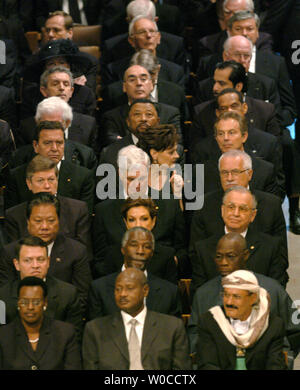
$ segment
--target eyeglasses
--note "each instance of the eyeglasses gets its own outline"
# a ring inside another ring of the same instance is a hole
[[[25,307],[30,305],[30,301],[31,302],[33,306],[38,306],[42,304],[44,302],[40,299],[34,299],[36,298],[31,299],[27,299],[23,298],[24,299],[20,299],[18,302],[21,307]]]
[[[228,177],[230,175],[233,177],[237,177],[242,173],[249,170],[249,168],[242,170],[235,169],[230,171],[224,170],[220,171],[220,175],[224,177]]]
[[[141,81],[139,82],[145,83],[149,81],[151,79],[146,75],[142,75],[140,76],[129,76],[126,81],[126,82],[131,83],[136,83],[134,82]]]
[[[223,203],[223,204],[228,210],[233,212],[234,211],[238,208],[239,212],[242,213],[246,213],[252,210],[255,210],[255,208],[250,208],[246,205],[236,205],[233,203],[229,203],[227,204]]]
[[[143,29],[145,30],[140,30],[134,33],[134,35],[147,36],[145,35],[150,34],[152,36],[158,33],[158,31],[156,30],[151,29],[147,30],[149,29]]]

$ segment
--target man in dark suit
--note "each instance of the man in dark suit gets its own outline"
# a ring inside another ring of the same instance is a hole
[[[96,0],[90,0],[82,2],[82,8],[80,8],[80,2],[76,0],[77,6],[76,13],[71,6],[68,4],[68,11],[70,15],[75,23],[92,25],[97,23],[95,19],[95,13],[97,14],[101,8],[101,4]],[[63,10],[63,0],[45,0],[47,1],[40,0],[36,0],[35,11],[36,25],[38,29],[41,29],[44,25],[48,18],[49,13],[52,13],[58,10]],[[71,2],[66,2],[67,3]]]
[[[241,63],[245,68],[246,72],[254,73],[256,75],[258,74],[274,80],[279,97],[278,113],[280,116],[280,122],[283,127],[291,125],[295,119],[296,111],[293,92],[284,58],[264,51],[260,52],[257,50],[255,53],[255,62],[250,68],[253,55],[253,45],[251,40],[241,35],[236,35],[229,38],[225,41],[222,55],[218,54],[206,57],[201,60],[197,74],[203,79],[207,77],[212,77],[216,63],[223,59],[224,61],[233,60]],[[277,102],[269,99],[270,103],[277,104]]]
[[[195,144],[194,140],[212,135],[213,135],[213,124],[216,120],[217,98],[222,91],[229,88],[235,90],[244,94],[243,103],[246,103],[247,109],[245,116],[247,120],[249,130],[254,127],[260,130],[265,131],[276,136],[280,136],[281,130],[273,103],[266,102],[261,99],[256,99],[248,95],[247,90],[247,84],[248,78],[244,67],[239,63],[235,61],[226,61],[217,64],[214,72],[212,90],[212,94],[214,98],[206,101],[194,106],[194,112],[193,123],[191,129],[190,143]]]
[[[0,287],[0,299],[5,302],[6,323],[11,322],[17,315],[18,286],[19,280],[34,275],[46,281],[48,292],[48,302],[46,315],[54,319],[68,322],[73,324],[77,332],[78,340],[80,341],[83,329],[83,314],[76,288],[72,285],[47,274],[50,264],[50,260],[47,254],[47,244],[39,237],[29,236],[24,239],[20,240],[13,263],[18,273],[19,277],[13,281],[9,281]]]
[[[157,58],[148,49],[141,49],[131,57],[130,65],[139,65],[147,69],[152,79],[153,89],[150,94],[151,99],[155,102],[164,103],[178,108],[181,116],[182,129],[184,121],[189,120],[189,113],[184,89],[175,83],[164,80],[159,77],[161,65],[159,63]],[[122,80],[110,84],[103,89],[102,94],[103,101],[101,105],[101,110],[106,111],[120,105],[128,102],[128,98],[126,94],[122,89]]]
[[[264,288],[260,287],[256,278],[250,271],[238,270],[223,278],[222,282],[223,290],[223,306],[215,306],[199,317],[198,332],[197,357],[198,369],[249,370],[287,369],[283,354],[284,338],[285,333],[283,320],[279,317],[270,315],[269,294]]]
[[[161,32],[159,32],[161,38],[157,48],[157,56],[177,64],[184,67],[186,66],[186,57],[183,37],[165,32],[159,25]],[[131,40],[127,33],[116,35],[109,39],[104,41],[103,46],[103,52],[102,63],[108,63],[113,62],[129,55],[133,55],[135,50]],[[128,24],[137,16],[142,15],[152,21],[156,22],[158,18],[156,16],[154,3],[147,0],[134,0],[136,1],[131,1],[126,10],[127,15],[126,20]],[[143,47],[138,48],[143,50]]]
[[[93,175],[93,171],[83,167],[74,164],[63,159],[64,155],[64,126],[59,122],[44,121],[39,124],[37,128],[36,140],[33,143],[35,153],[49,158],[58,165],[59,171],[58,193],[61,195],[81,200],[87,203],[90,213],[93,209],[95,181]],[[8,185],[5,192],[5,206],[8,208],[25,201],[29,200],[31,195],[25,181],[27,164],[23,164],[10,171],[10,176],[8,180]]]
[[[62,66],[71,70],[74,78],[74,91],[69,103],[74,109],[77,112],[93,116],[95,113],[96,105],[95,94],[92,88],[96,88],[96,76],[96,64],[94,70],[91,71],[92,79],[91,81],[92,87],[85,85],[86,77],[82,75],[83,71],[90,67],[91,62],[96,60],[93,56],[88,57],[82,52],[78,48],[70,39],[58,39],[50,41],[42,46],[38,53],[33,55],[33,59],[26,65],[24,71],[23,96],[20,115],[22,119],[34,115],[38,103],[44,98],[40,91],[40,77],[44,71],[48,68],[56,66]]]
[[[134,48],[137,51],[144,49],[150,50],[157,57],[156,49],[160,41],[160,35],[156,23],[140,14],[131,21],[129,29],[129,42]],[[120,59],[108,64],[103,64],[102,69],[102,76],[103,84],[106,85],[115,81],[121,80],[126,69],[130,61],[131,56],[130,53],[127,57],[123,57]],[[185,88],[186,78],[184,67],[172,62],[159,57],[158,58],[159,62],[161,65],[161,77],[169,81],[177,83]]]
[[[101,127],[103,132],[104,142],[107,144],[112,143],[124,136],[129,134],[130,131],[128,126],[127,119],[130,110],[129,108],[133,101],[139,99],[146,99],[151,100],[151,93],[153,90],[153,83],[150,75],[147,69],[139,65],[132,65],[125,72],[123,84],[123,91],[127,94],[128,102],[113,109],[105,112],[102,118],[102,123]],[[176,127],[180,136],[181,136],[181,124],[180,113],[178,108],[162,103],[157,103],[156,105],[159,111],[158,114],[160,119],[160,123],[165,124],[174,124]]]
[[[151,310],[180,317],[182,311],[178,288],[176,284],[172,283],[153,274],[161,265],[153,263],[153,255],[155,247],[154,238],[150,231],[142,227],[135,227],[127,231],[123,236],[121,249],[123,257],[123,261],[118,267],[118,271],[95,280],[91,284],[88,299],[88,318],[92,319],[110,314],[118,310],[114,298],[114,291],[115,281],[121,268],[123,270],[130,267],[134,267],[146,272],[151,291],[146,301],[147,307]]]
[[[252,129],[248,130],[245,114],[247,107],[243,102],[242,95],[234,89],[226,89],[217,97],[218,107],[216,111],[217,115],[217,119],[214,124],[215,138],[208,137],[193,147],[191,154],[191,159],[193,163],[205,163],[206,178],[209,180],[205,182],[207,192],[218,188],[218,179],[217,162],[222,153],[235,149],[247,152],[251,157],[254,168],[259,171],[258,176],[268,178],[267,172],[269,175],[269,180],[264,183],[265,187],[257,188],[274,194],[284,199],[285,195],[285,177],[282,165],[282,149],[278,140],[275,136],[266,133],[257,129]]]
[[[121,208],[125,201],[129,196],[128,189],[131,184],[132,197],[148,197],[147,192],[142,192],[148,189],[148,181],[143,187],[144,176],[147,177],[150,161],[148,155],[143,151],[133,145],[129,145],[121,150],[118,158],[119,167],[117,166],[121,183],[118,194],[116,190],[114,196],[110,196],[109,192],[105,192],[101,202],[96,206],[92,232],[93,232],[94,258],[96,270],[100,276],[105,276],[107,267],[104,262],[108,254],[109,249],[114,245],[120,245],[122,237],[126,230],[126,226],[121,212]],[[171,198],[169,199],[157,199],[155,202],[158,208],[157,220],[153,229],[153,233],[157,242],[164,246],[170,247],[171,252],[175,249],[175,254],[179,263],[185,264],[187,261],[186,246],[185,242],[186,236],[186,231],[184,217],[178,199]],[[140,180],[140,187],[135,192],[133,186],[134,180]],[[122,157],[127,159],[127,169],[120,164]],[[110,164],[115,163],[111,160]],[[100,181],[98,185],[102,185]]]
[[[280,199],[272,194],[256,190],[251,190],[251,178],[248,170],[244,171],[243,165],[243,161],[233,156],[229,156],[221,163],[219,168],[222,191],[216,191],[209,193],[204,196],[204,207],[200,210],[194,212],[191,225],[190,244],[191,249],[195,242],[201,239],[204,239],[216,234],[224,235],[224,223],[221,216],[221,209],[223,194],[227,189],[237,185],[242,186],[246,188],[250,187],[251,192],[255,195],[257,202],[257,213],[252,225],[253,229],[274,236],[280,236],[283,247],[287,250],[287,241],[286,226]],[[234,176],[231,172],[235,172]]]
[[[57,195],[60,205],[60,232],[71,238],[77,240],[86,246],[91,253],[91,222],[86,203],[79,200],[68,198],[63,196]],[[54,162],[40,155],[36,155],[27,167],[26,174],[26,183],[33,196],[42,192],[47,192],[53,195],[57,194],[58,180],[58,171]],[[7,243],[20,239],[28,234],[27,227],[27,215],[26,217],[27,201],[6,210],[5,213],[4,227]]]
[[[188,354],[188,344],[186,334],[182,320],[168,315],[151,311],[143,303],[149,292],[149,286],[145,275],[141,270],[131,267],[118,274],[115,285],[115,298],[116,304],[120,310],[108,316],[97,318],[87,323],[84,333],[82,351],[84,368],[96,370],[135,369],[156,369],[161,370],[190,369],[191,365]],[[103,345],[103,339],[107,340]]]
[[[126,9],[132,1],[130,0],[104,0],[103,9],[103,13],[97,23],[101,24],[103,27],[103,41],[113,37],[128,32],[128,19],[138,15],[146,15],[157,22],[161,31],[165,31],[172,34],[182,35],[183,27],[183,21],[182,14],[178,8],[177,4],[167,4],[155,1],[155,9],[153,5],[143,4],[135,4]]]
[[[224,225],[224,232],[237,232],[245,237],[250,254],[247,260],[247,268],[253,272],[257,272],[275,279],[285,288],[288,279],[288,275],[286,271],[288,267],[288,259],[287,254],[280,242],[280,238],[269,235],[258,231],[251,225],[255,218],[257,213],[255,196],[248,190],[244,187],[234,186],[225,191],[221,208],[221,212]],[[192,283],[194,291],[204,283],[218,275],[217,269],[213,260],[215,255],[216,246],[221,235],[217,234],[204,240],[199,240],[194,243],[194,255],[191,259],[193,271],[192,276]]]
[[[91,259],[86,250],[85,246],[79,242],[65,236],[59,232],[59,211],[60,207],[59,200],[52,195],[43,193],[30,202],[27,207],[27,228],[29,234],[40,238],[47,244],[50,263],[48,274],[66,282],[70,283],[77,287],[81,303],[84,309],[85,307],[88,290],[91,279],[91,274],[90,267]],[[15,257],[15,253],[18,242],[18,240],[4,246],[1,254],[0,275],[0,283],[1,285],[10,280],[14,280],[17,275],[12,261]]]
[[[49,69],[44,72],[41,77],[41,82],[40,89],[44,98],[57,97],[64,101],[66,103],[68,103],[73,94],[74,88],[73,78],[71,72],[63,67],[58,66]],[[71,119],[65,119],[66,123],[66,138],[91,147],[97,153],[97,126],[95,118],[93,116],[87,115],[74,111]],[[35,119],[38,121],[39,112],[37,112],[35,118],[33,116],[25,119],[21,120],[19,128],[19,133],[25,144],[28,144],[32,142],[34,135]],[[67,111],[63,104],[59,105],[57,104],[62,102],[56,99],[52,99],[48,101],[48,112],[51,108],[57,112]],[[39,111],[42,109],[40,105],[38,105]]]
[[[238,233],[231,232],[221,237],[217,244],[214,259],[217,269],[219,275],[204,284],[198,288],[193,298],[192,310],[188,325],[188,332],[192,354],[196,351],[197,335],[197,325],[199,320],[199,316],[207,311],[213,306],[222,304],[221,294],[222,290],[221,279],[233,272],[242,269],[248,269],[248,260],[251,250],[247,249],[247,241]],[[285,324],[286,334],[285,346],[287,350],[292,350],[294,356],[289,355],[289,361],[293,359],[298,354],[300,343],[300,330],[299,325],[292,319],[298,315],[298,309],[294,307],[292,300],[284,288],[278,282],[271,278],[264,275],[255,273],[255,275],[260,285],[267,290],[271,298],[270,312],[282,318]],[[263,254],[262,259],[265,259]]]

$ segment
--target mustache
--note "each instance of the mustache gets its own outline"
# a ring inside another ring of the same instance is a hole
[[[234,305],[225,305],[226,308],[230,308],[237,309],[239,308]]]

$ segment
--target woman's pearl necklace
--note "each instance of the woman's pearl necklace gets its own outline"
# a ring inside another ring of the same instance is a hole
[[[38,338],[30,340],[29,338],[29,341],[31,343],[35,343],[39,341],[39,336]]]

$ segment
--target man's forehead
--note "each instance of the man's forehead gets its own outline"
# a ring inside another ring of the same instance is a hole
[[[130,232],[127,243],[128,242],[134,242],[132,241],[141,242],[152,242],[152,238],[151,237],[150,232],[138,231],[132,231],[134,232]]]
[[[64,131],[61,129],[42,129],[40,132],[40,138],[55,139],[63,139],[64,137]]]
[[[55,170],[54,168],[46,171],[40,171],[33,173],[32,177],[49,177],[54,175],[55,177]]]
[[[236,191],[232,190],[234,191],[229,192],[225,198],[224,200],[229,203],[232,202],[233,202],[237,205],[243,205],[241,204],[250,205],[251,207],[252,201],[252,196],[251,194],[247,192],[242,192]]]
[[[67,73],[63,72],[55,72],[51,74],[50,74],[48,78],[48,80],[50,79],[55,80],[59,80],[57,79],[62,80],[60,79],[66,80],[70,82],[70,77]]]
[[[45,24],[46,28],[48,25],[58,24],[56,25],[62,25],[64,28],[64,17],[61,15],[57,15],[50,17],[46,20]]]
[[[145,18],[142,18],[135,22],[134,26],[135,30],[141,28],[149,27],[151,28],[155,28],[155,26],[154,22],[149,19]]]
[[[214,73],[214,79],[225,79],[229,80],[230,75],[231,75],[232,70],[229,66],[228,68],[222,69],[216,69]]]
[[[230,104],[234,102],[236,102],[240,103],[238,95],[235,93],[226,93],[226,94],[219,96],[218,95],[217,101],[219,105],[223,105]]]
[[[240,127],[238,121],[234,120],[236,119],[229,118],[227,119],[223,119],[218,122],[216,126],[216,127],[218,131],[227,130],[239,130],[240,132]]]

